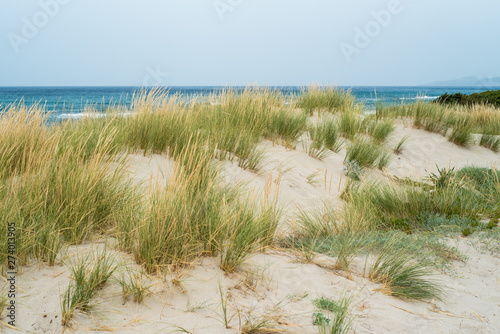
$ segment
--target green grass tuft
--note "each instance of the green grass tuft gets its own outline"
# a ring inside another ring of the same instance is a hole
[[[433,274],[432,266],[416,256],[412,249],[409,247],[395,251],[393,246],[398,240],[393,240],[385,245],[378,256],[370,270],[368,276],[374,282],[383,284],[383,291],[393,296],[404,299],[413,300],[425,300],[436,299],[440,300],[442,295],[442,290],[439,284],[435,281],[425,278]]]
[[[498,152],[500,148],[500,138],[496,136],[492,135],[483,134],[480,139],[480,146],[482,146],[490,149],[494,152]]]
[[[353,162],[357,162],[359,166],[364,167],[370,168],[375,167],[383,168],[387,166],[390,161],[390,157],[389,153],[371,143],[368,139],[362,137],[358,137],[348,146],[347,151],[346,161]]]
[[[84,312],[90,311],[92,303],[96,296],[99,289],[101,289],[108,281],[117,267],[114,263],[116,258],[107,255],[105,250],[101,253],[97,253],[92,257],[88,255],[71,268],[72,274],[72,280],[63,295],[61,300],[62,318],[62,322],[63,326],[69,326],[76,310],[78,309]]]

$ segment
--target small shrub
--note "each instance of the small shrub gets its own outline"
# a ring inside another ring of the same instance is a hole
[[[492,229],[498,227],[498,219],[496,219],[492,218],[488,223],[486,226],[487,229]]]
[[[462,230],[462,234],[465,238],[466,237],[472,234],[473,232],[471,228],[467,227],[468,228],[463,228]]]
[[[454,167],[450,169],[442,168],[440,169],[436,164],[436,167],[438,171],[438,173],[430,173],[428,177],[427,178],[435,188],[442,189],[454,184],[456,177],[455,169]]]
[[[313,325],[319,326],[319,334],[347,334],[352,326],[353,319],[349,314],[349,308],[354,299],[353,296],[348,296],[346,292],[343,291],[338,302],[331,299],[322,298],[315,301],[315,305],[323,310],[327,310],[334,314],[330,318],[325,316],[322,312],[313,313]]]
[[[325,316],[323,313],[319,312],[317,313],[313,313],[313,325],[316,326],[329,325],[331,319],[326,317]]]
[[[364,168],[359,166],[359,165],[356,161],[352,161],[352,162],[347,160],[344,165],[344,171],[346,175],[354,180],[359,181],[365,173],[365,169]]]
[[[327,310],[331,312],[335,312],[335,313],[339,311],[339,307],[338,302],[330,298],[321,297],[320,299],[315,299],[313,302],[315,306],[319,309],[323,310]]]

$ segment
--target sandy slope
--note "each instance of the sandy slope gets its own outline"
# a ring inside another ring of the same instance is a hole
[[[305,263],[299,255],[272,250],[252,256],[237,274],[226,275],[219,269],[217,258],[205,258],[181,275],[166,275],[165,279],[149,278],[153,293],[147,297],[144,304],[139,305],[130,300],[124,301],[119,285],[111,282],[100,292],[96,309],[91,315],[77,313],[72,331],[76,333],[111,331],[118,333],[171,333],[179,326],[193,333],[239,333],[238,329],[248,320],[257,322],[264,314],[278,321],[287,333],[316,333],[317,329],[312,325],[313,299],[322,296],[337,298],[345,288],[356,296],[353,306],[354,321],[353,330],[358,333],[497,333],[500,326],[500,258],[481,252],[478,246],[470,245],[470,239],[449,240],[470,257],[466,265],[457,261],[455,274],[439,274],[437,278],[445,283],[446,295],[443,302],[429,303],[406,302],[383,294],[377,285],[361,277],[365,259],[358,259],[356,271],[351,281],[328,267],[335,260],[324,256],[318,256],[313,263]],[[223,173],[225,180],[230,183],[242,182],[249,191],[262,192],[267,180],[281,178],[279,199],[290,218],[300,208],[312,208],[325,200],[338,201],[338,195],[345,178],[343,171],[344,150],[321,161],[308,157],[300,143],[294,151],[265,142],[267,154],[265,165],[259,174],[243,170],[234,163],[224,162]],[[500,168],[500,155],[476,146],[469,149],[460,148],[448,142],[442,136],[400,125],[388,144],[392,148],[404,135],[411,135],[401,156],[394,156],[387,173],[420,178],[427,171],[436,171],[435,163],[440,167],[473,165]],[[30,333],[59,333],[63,331],[61,324],[60,296],[70,281],[68,266],[60,263],[54,267],[36,264],[24,268],[18,279],[18,328]],[[130,171],[136,183],[146,183],[153,178],[167,179],[172,163],[164,156],[144,157],[138,154],[131,156]],[[105,246],[104,240],[70,247],[60,256],[64,263]],[[219,287],[223,291],[228,303],[229,330],[222,323]],[[115,251],[116,259],[136,268],[131,256]],[[372,177],[384,177],[380,171],[370,171]],[[2,327],[1,333],[20,332]],[[113,240],[109,239],[107,248],[112,249]]]

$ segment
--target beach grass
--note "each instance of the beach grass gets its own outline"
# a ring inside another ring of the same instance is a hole
[[[494,152],[498,152],[500,149],[500,137],[499,137],[492,135],[482,134],[480,140],[479,145],[490,149]]]
[[[384,118],[408,118],[413,119],[413,125],[417,128],[421,128],[427,131],[438,133],[445,135],[449,132],[448,140],[460,146],[469,147],[474,144],[471,134],[478,134],[483,135],[480,145],[484,146],[493,150],[498,149],[495,138],[500,134],[500,114],[497,108],[490,105],[478,104],[466,106],[456,105],[451,105],[447,106],[436,103],[430,103],[420,100],[415,103],[390,106],[377,105],[377,117]],[[451,132],[447,131],[451,128]]]
[[[317,121],[317,122],[309,124],[308,129],[310,137],[312,140],[311,146],[316,150],[320,151],[324,148],[332,151],[337,154],[343,146],[343,142],[340,135],[336,119],[332,117],[324,116]]]
[[[393,151],[396,155],[401,155],[403,152],[405,148],[405,144],[409,137],[408,135],[402,138],[394,148]]]
[[[388,152],[374,144],[368,139],[364,137],[358,136],[352,143],[348,145],[347,150],[346,161],[353,162],[357,162],[358,165],[362,167],[366,167],[370,168],[377,167],[381,169],[385,167],[389,164],[390,160],[390,156]]]
[[[324,111],[332,113],[333,112],[344,112],[352,110],[360,110],[361,106],[355,104],[355,99],[350,90],[343,90],[333,86],[320,86],[315,84],[303,89],[303,90],[298,103],[298,106],[306,111],[311,116],[315,110],[319,112]]]
[[[221,183],[217,168],[207,152],[203,153],[204,143],[193,142],[178,159],[184,163],[177,163],[166,185],[156,184],[151,195],[142,206],[144,210],[137,212],[133,207],[118,221],[118,237],[123,248],[135,255],[136,260],[150,273],[164,270],[168,266],[175,268],[185,266],[200,256],[221,254],[221,266],[224,270],[233,271],[249,254],[270,242],[274,234],[280,214],[274,202],[267,202],[263,206],[243,195],[237,187],[230,188]]]
[[[385,143],[390,135],[391,135],[395,128],[394,123],[390,120],[385,120],[381,121],[369,121],[367,125],[366,124],[367,133],[372,137],[374,142],[379,145]]]
[[[120,277],[114,280],[122,287],[122,293],[126,302],[129,296],[133,296],[134,302],[138,303],[142,303],[147,295],[151,292],[151,285],[146,285],[145,281],[146,279],[144,273],[140,270],[135,270],[125,267],[125,272],[122,272]]]
[[[340,119],[339,130],[342,136],[348,139],[352,140],[361,130],[362,121],[359,113],[352,111],[346,111],[341,114]]]
[[[435,299],[440,300],[442,297],[442,289],[439,282],[427,278],[433,275],[433,269],[432,265],[415,256],[415,252],[408,247],[395,251],[393,245],[398,241],[391,241],[385,245],[376,259],[369,271],[368,278],[375,282],[383,285],[383,291],[391,295],[402,299],[415,300],[428,300]]]
[[[313,301],[317,308],[321,310],[325,310],[329,312],[329,314],[333,314],[332,319],[328,318],[323,317],[323,321],[319,321],[318,328],[318,332],[321,334],[347,334],[351,329],[354,319],[349,313],[350,307],[354,300],[354,296],[349,294],[345,291],[343,291],[340,296],[338,301],[331,298],[322,297]],[[329,319],[329,321],[325,320]]]
[[[80,310],[87,313],[93,306],[93,302],[96,297],[98,292],[110,279],[117,268],[114,257],[109,255],[103,250],[92,255],[90,254],[78,260],[77,264],[71,264],[72,280],[68,286],[67,290],[63,293],[61,301],[62,321],[63,326],[70,326],[76,310]]]
[[[0,179],[5,179],[31,171],[39,170],[45,164],[48,154],[50,154],[56,139],[46,127],[48,116],[43,108],[36,104],[30,107],[28,107],[21,103],[8,107],[4,112],[0,113]]]
[[[403,299],[422,300],[443,298],[440,285],[429,278],[447,263],[463,260],[464,256],[435,236],[448,233],[494,233],[500,217],[500,173],[494,169],[467,167],[459,170],[439,168],[421,181],[391,177],[374,181],[364,169],[388,167],[393,156],[386,146],[394,128],[394,118],[409,118],[415,127],[448,136],[448,140],[460,146],[472,147],[474,134],[481,134],[479,144],[496,152],[499,148],[500,120],[497,110],[487,106],[444,106],[420,101],[414,104],[386,107],[378,104],[375,118],[361,114],[352,94],[333,87],[312,86],[305,90],[297,103],[286,104],[282,93],[266,88],[249,87],[243,91],[229,89],[211,95],[203,102],[191,103],[160,89],[135,94],[129,115],[124,116],[113,110],[103,114],[88,112],[91,117],[48,125],[46,111],[40,106],[13,105],[0,115],[0,261],[5,267],[8,255],[7,224],[15,221],[17,230],[16,256],[22,266],[36,259],[55,266],[64,247],[103,237],[115,238],[119,249],[130,254],[146,273],[129,271],[118,280],[125,298],[131,296],[140,304],[149,292],[143,276],[185,270],[204,257],[213,257],[224,274],[234,275],[252,255],[278,243],[276,232],[285,215],[277,200],[281,177],[267,179],[263,195],[248,191],[244,185],[225,184],[221,160],[237,163],[239,167],[258,173],[267,153],[262,144],[265,140],[293,151],[305,133],[312,140],[306,152],[319,160],[346,149],[345,166],[349,179],[338,204],[327,203],[317,210],[301,210],[292,220],[293,229],[285,244],[313,264],[316,252],[330,256],[333,269],[352,278],[354,264],[361,256],[376,257],[366,277],[382,285],[381,291]],[[63,324],[69,327],[76,311],[89,312],[98,293],[117,269],[113,256],[103,252],[71,264],[71,282],[61,297]],[[150,179],[148,184],[134,185],[127,173],[128,153],[161,154],[174,165],[167,180]],[[324,299],[323,304],[336,305],[334,322],[321,326],[320,332],[345,333],[351,322],[348,312],[352,297],[342,296],[339,303]],[[276,323],[274,315],[249,318],[241,327],[243,332],[271,331]],[[317,172],[307,175],[308,187],[321,183]],[[394,154],[402,154],[406,136],[393,148]]]

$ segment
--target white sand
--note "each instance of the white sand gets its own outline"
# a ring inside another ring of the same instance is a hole
[[[337,299],[345,288],[356,296],[352,308],[354,317],[353,331],[359,333],[498,333],[500,328],[500,258],[480,251],[479,246],[470,244],[474,237],[467,239],[449,240],[470,258],[466,263],[454,262],[455,274],[438,274],[437,278],[442,282],[446,292],[443,302],[430,303],[402,301],[376,290],[381,287],[362,277],[360,270],[354,272],[352,281],[328,267],[335,260],[322,255],[316,256],[315,263],[305,264],[300,256],[287,252],[272,250],[257,254],[247,261],[237,273],[227,276],[218,268],[218,258],[206,258],[179,276],[166,275],[166,279],[149,278],[153,290],[143,304],[137,304],[130,299],[125,303],[119,284],[111,282],[99,293],[95,310],[90,314],[76,313],[73,328],[67,332],[80,333],[110,331],[118,333],[169,333],[181,327],[193,333],[239,333],[239,328],[249,319],[256,322],[261,315],[270,315],[280,323],[283,330],[290,333],[317,333],[317,329],[312,325],[313,299],[323,296]],[[224,177],[228,183],[242,182],[249,191],[262,192],[271,173],[274,180],[281,174],[280,200],[290,218],[299,209],[313,208],[325,200],[339,201],[338,196],[345,178],[343,171],[344,150],[321,161],[307,156],[300,142],[295,152],[265,141],[267,152],[266,164],[258,175],[240,168],[234,163],[224,162]],[[66,288],[70,280],[68,267],[59,261],[55,268],[36,263],[24,268],[18,276],[17,321],[18,331],[1,326],[1,333],[61,333],[64,329],[61,324],[60,296]],[[419,178],[427,171],[436,171],[436,167],[461,167],[469,165],[500,168],[500,155],[477,146],[467,149],[458,147],[441,136],[399,125],[388,145],[393,148],[403,136],[410,134],[403,155],[395,156],[387,170],[389,174]],[[144,157],[140,154],[131,156],[130,171],[137,183],[146,182],[158,176],[166,180],[172,163],[164,156]],[[59,257],[67,261],[104,247],[103,240],[69,248]],[[224,327],[221,314],[219,284],[227,297],[228,305],[229,330]],[[124,261],[134,268],[140,269],[129,255],[113,251],[119,261]],[[372,177],[384,177],[380,171],[369,171]],[[364,259],[358,259],[358,268],[363,268]],[[108,249],[112,249],[113,240],[108,240]]]

